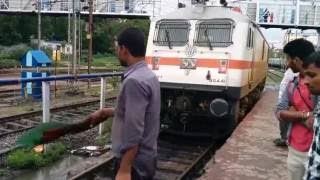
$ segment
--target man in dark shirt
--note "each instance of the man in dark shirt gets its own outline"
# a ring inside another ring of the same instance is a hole
[[[312,144],[308,155],[309,156],[307,164],[306,171],[304,178],[306,180],[319,180],[320,178],[320,102],[318,97],[316,97],[316,101],[317,103],[316,107],[313,112],[314,120],[313,129],[314,131]],[[313,95],[319,96],[320,94],[320,53],[319,51],[310,55],[304,63],[304,67],[306,68],[305,73],[305,83],[308,87],[310,91]]]
[[[152,179],[155,174],[157,149],[157,141],[160,124],[160,85],[158,80],[154,73],[149,68],[144,60],[145,52],[144,37],[142,32],[134,28],[128,28],[121,33],[117,40],[117,54],[121,65],[126,67],[120,91],[115,109],[109,108],[105,108],[90,115],[90,118],[93,122],[103,118],[114,116],[112,131],[112,150],[116,159],[115,168],[116,175],[115,179],[119,180],[134,179]]]

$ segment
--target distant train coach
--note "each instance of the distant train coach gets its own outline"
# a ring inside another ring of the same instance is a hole
[[[227,7],[217,6],[202,6],[179,9],[170,14],[152,20],[148,40],[146,58],[148,65],[156,74],[161,84],[161,94],[162,98],[161,111],[161,127],[163,132],[185,135],[218,137],[229,134],[238,122],[258,99],[264,87],[268,66],[268,52],[269,46],[257,25],[246,16]]]

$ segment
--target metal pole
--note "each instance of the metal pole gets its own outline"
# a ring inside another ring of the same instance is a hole
[[[155,11],[154,13],[155,9],[155,0],[153,0],[153,17],[155,17]]]
[[[50,122],[50,82],[46,81],[42,81],[42,101],[43,117],[43,123]],[[47,151],[49,147],[48,145],[44,145],[43,147],[45,152]]]
[[[41,0],[38,0],[38,4],[37,2],[38,8],[38,50],[40,50],[41,42]]]
[[[42,102],[43,116],[43,120],[44,124],[45,122],[49,122],[50,120],[50,82],[44,81],[42,81]]]
[[[100,109],[104,108],[105,104],[105,100],[106,94],[105,95],[106,89],[106,78],[102,77],[101,80],[100,98]],[[104,131],[105,126],[104,123],[101,123],[99,126],[99,135],[103,135],[102,134]]]
[[[93,23],[93,0],[89,0],[89,28],[88,26],[89,32],[88,37],[89,41],[88,48],[88,74],[92,73],[91,72],[92,53],[92,46],[93,40],[92,42],[93,31],[93,27],[92,29]],[[90,86],[90,80],[88,80],[88,89]]]
[[[299,25],[300,14],[299,10],[300,12],[300,0],[297,0],[296,5],[296,20],[295,25],[299,26],[297,25]]]
[[[259,2],[255,3],[257,4],[256,11],[256,21],[257,23],[260,22],[259,12],[260,10],[260,6]],[[247,9],[247,11],[248,11],[248,10]]]
[[[319,52],[320,48],[320,29],[317,29],[317,33],[318,37],[317,42],[317,49]]]
[[[68,45],[70,45],[71,41],[71,36],[70,38],[71,30],[71,22],[70,17],[71,19],[70,10],[70,4],[68,0]],[[71,66],[70,59],[70,54],[68,51],[68,76],[70,73],[70,64]]]
[[[79,4],[78,19],[78,31],[77,29],[78,35],[78,56],[77,61],[78,59],[77,64],[80,65],[76,68],[78,68],[78,72],[82,73],[81,72],[80,69],[81,53],[81,47],[82,49],[81,44],[81,12],[80,14],[81,8],[80,2],[79,0]]]
[[[77,55],[76,50],[77,48],[76,43],[76,39],[77,25],[76,21],[77,21],[76,17],[75,4],[75,0],[73,0],[73,34],[72,43],[73,41],[72,49],[73,53],[72,51],[73,59],[72,60],[73,70],[73,75],[76,76],[77,72],[77,68],[76,70],[77,64]]]
[[[57,63],[58,57],[57,59],[58,55],[58,51],[57,53],[58,49],[58,47],[56,47],[55,58],[55,69],[54,73],[55,71],[55,76],[57,76]],[[55,84],[54,89],[55,87],[54,91],[54,95],[56,99],[56,93],[57,89],[56,85],[56,81],[55,79]]]

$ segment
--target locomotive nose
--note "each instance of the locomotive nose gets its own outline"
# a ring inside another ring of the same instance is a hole
[[[210,104],[210,110],[211,114],[215,116],[216,117],[222,117],[228,114],[228,112],[229,106],[227,101],[223,99],[219,98],[217,98],[213,100]]]

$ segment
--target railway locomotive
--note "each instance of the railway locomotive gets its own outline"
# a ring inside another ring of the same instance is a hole
[[[151,20],[146,53],[146,60],[149,66],[159,79],[161,87],[161,131],[178,135],[220,137],[230,134],[238,122],[248,111],[258,99],[264,87],[268,68],[268,55],[269,45],[256,24],[236,9],[222,6],[207,6],[203,4],[199,4],[192,7],[179,9],[169,14]]]

